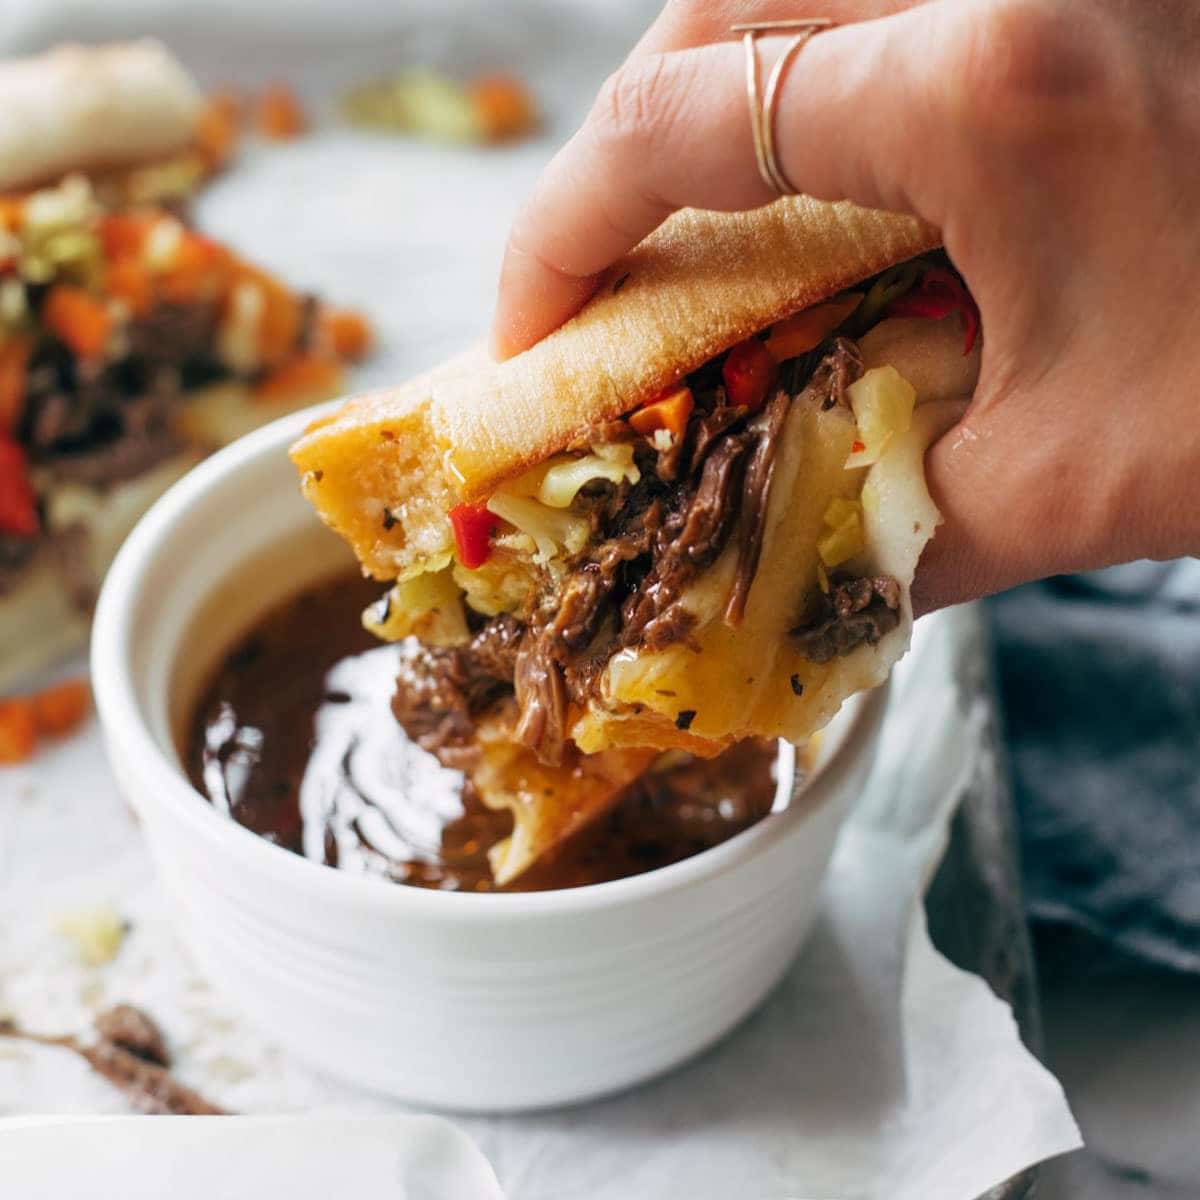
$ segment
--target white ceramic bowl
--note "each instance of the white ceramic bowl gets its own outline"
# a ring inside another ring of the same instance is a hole
[[[332,1075],[421,1104],[458,1110],[511,1111],[576,1102],[620,1089],[664,1071],[708,1046],[746,1016],[784,974],[810,927],[837,831],[869,768],[885,702],[881,691],[853,700],[826,734],[819,768],[789,806],[729,841],[688,860],[638,877],[571,890],[502,895],[439,893],[340,873],[278,848],[218,813],[189,785],[174,741],[204,680],[224,649],[269,606],[349,560],[341,541],[323,529],[301,496],[286,451],[312,414],[284,419],[234,444],[196,469],[160,500],[127,541],[106,581],[93,635],[93,682],[112,767],[138,814],[164,886],[178,911],[182,931],[205,972],[275,1039]],[[790,748],[781,758],[782,786],[790,787]]]

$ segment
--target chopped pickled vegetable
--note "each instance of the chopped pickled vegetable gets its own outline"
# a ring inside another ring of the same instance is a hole
[[[112,329],[112,318],[105,304],[81,288],[68,284],[56,284],[49,290],[42,311],[42,318],[49,329],[81,358],[99,357],[106,348]]]
[[[886,315],[894,317],[910,317],[942,319],[956,312],[961,314],[964,325],[964,355],[969,354],[974,347],[980,327],[980,314],[973,298],[958,277],[943,268],[931,267],[925,273],[918,288],[892,301],[888,306]]]
[[[884,272],[871,287],[855,314],[854,327],[859,334],[867,331],[882,317],[888,306],[916,286],[926,268],[924,263],[919,260],[900,264]]]
[[[670,390],[658,398],[632,413],[627,419],[630,426],[640,434],[649,435],[659,430],[665,430],[677,437],[682,436],[694,407],[694,397],[689,387],[683,385]]]
[[[811,307],[773,325],[766,341],[766,349],[777,364],[799,356],[816,348],[826,337],[851,316],[863,300],[861,292],[848,294]]]
[[[872,465],[883,454],[894,434],[907,432],[911,426],[916,397],[914,388],[891,365],[871,369],[847,389],[847,396],[858,426],[858,437],[846,462],[847,469]]]
[[[497,526],[496,518],[486,505],[461,504],[451,509],[448,514],[454,534],[458,561],[469,569],[475,569],[483,565],[491,555],[491,538]]]
[[[105,285],[109,293],[124,304],[132,316],[144,316],[152,306],[154,297],[151,277],[146,267],[135,258],[124,257],[108,263]]]
[[[830,502],[824,517],[825,532],[818,538],[817,547],[821,563],[828,568],[835,567],[855,557],[865,549],[865,538],[862,519],[862,506],[856,501],[836,497]]]
[[[759,338],[750,338],[734,346],[729,352],[722,367],[722,375],[728,401],[732,405],[756,411],[764,403],[775,369],[775,361]]]
[[[462,601],[462,594],[453,577],[452,569],[448,565],[437,571],[427,571],[397,583],[376,603],[363,612],[363,626],[381,640],[395,642],[414,635],[427,644],[439,646],[460,645],[470,637]]]
[[[630,484],[639,482],[640,473],[634,462],[634,447],[630,444],[594,447],[592,453],[578,458],[567,458],[553,463],[544,471],[535,493],[539,502],[552,508],[563,509],[570,505],[581,488],[597,480],[606,480],[616,486],[627,480]]]
[[[9,437],[0,434],[0,532],[28,538],[38,532],[40,524],[37,511],[36,498],[29,476],[26,455],[22,447]]]

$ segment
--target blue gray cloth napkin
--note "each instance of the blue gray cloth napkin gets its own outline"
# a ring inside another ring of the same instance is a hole
[[[1072,924],[1107,939],[1124,951],[1177,970],[1200,973],[1200,560],[1167,563],[1142,562],[1081,576],[1063,577],[1018,589],[989,601],[994,631],[998,681],[1007,727],[1019,820],[1027,902],[1032,918]]]

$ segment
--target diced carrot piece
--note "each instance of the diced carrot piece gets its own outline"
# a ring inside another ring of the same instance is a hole
[[[284,84],[278,83],[267,88],[258,99],[255,116],[257,128],[262,135],[273,140],[288,140],[301,134],[307,129],[307,119],[295,94]]]
[[[48,291],[41,314],[46,326],[81,358],[92,358],[100,355],[107,345],[112,328],[112,319],[105,305],[82,288],[66,284],[56,284]]]
[[[69,679],[47,688],[31,697],[39,733],[55,736],[62,736],[72,731],[82,723],[90,708],[90,689],[86,679]]]
[[[181,237],[172,263],[159,279],[159,287],[164,298],[174,303],[189,303],[199,300],[214,300],[224,295],[229,286],[232,270],[232,256],[218,243],[193,231],[185,231]]]
[[[519,80],[509,75],[497,74],[478,78],[468,87],[471,100],[488,141],[499,141],[519,136],[532,130],[536,124],[536,108],[530,92]]]
[[[109,262],[107,269],[106,282],[107,291],[115,298],[124,302],[134,316],[144,315],[151,307],[153,300],[153,286],[149,272],[139,260],[131,257],[122,257]]]
[[[317,354],[305,354],[278,368],[259,382],[254,391],[258,398],[266,401],[310,398],[314,400],[334,395],[342,388],[342,366],[330,358]]]
[[[13,194],[14,195],[0,195],[0,229],[4,229],[10,232],[16,232],[22,223],[26,196]]]
[[[30,339],[25,337],[13,337],[0,344],[0,436],[13,434],[23,413],[26,393],[27,369],[32,346]]]
[[[28,698],[13,698],[0,701],[0,764],[11,765],[26,761],[33,755],[37,740],[37,722],[33,704]]]
[[[693,394],[688,386],[679,386],[632,413],[627,419],[631,427],[640,434],[647,435],[664,428],[677,437],[683,435],[694,406]]]
[[[118,213],[103,216],[99,223],[98,231],[105,258],[109,260],[122,257],[135,257],[141,254],[144,241],[158,215],[151,213]]]
[[[857,308],[863,297],[858,293],[851,294],[813,306],[775,324],[772,328],[765,344],[775,362],[780,363],[805,353],[815,348]]]
[[[240,132],[239,126],[241,107],[241,100],[234,92],[218,92],[209,97],[197,122],[195,137],[197,147],[211,171],[218,169],[228,162],[236,148]]]
[[[259,279],[264,291],[264,304],[259,329],[259,351],[263,362],[269,366],[283,361],[293,350],[300,334],[302,322],[302,310],[300,300],[283,284],[267,275],[260,273]]]
[[[339,358],[356,361],[366,356],[372,345],[372,329],[363,315],[352,310],[322,309],[319,314],[318,325],[321,337],[328,346]]]

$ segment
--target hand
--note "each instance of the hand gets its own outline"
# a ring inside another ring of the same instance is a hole
[[[679,207],[742,210],[773,200],[755,167],[745,96],[742,46],[727,31],[737,21],[826,14],[840,25],[810,40],[786,74],[777,109],[777,147],[786,176],[809,194],[917,214],[939,227],[982,312],[985,338],[980,384],[965,416],[928,452],[926,474],[945,521],[922,560],[914,590],[920,611],[978,596],[1030,579],[1144,556],[1169,557],[1200,552],[1200,418],[1192,369],[1200,347],[1200,322],[1193,303],[1200,258],[1200,7],[1186,0],[820,0],[801,13],[795,2],[672,2],[618,72],[608,80],[584,126],[552,161],[513,227],[502,273],[493,344],[500,355],[518,352],[561,323],[591,295],[596,276]],[[763,37],[760,41],[764,76],[786,39]]]

